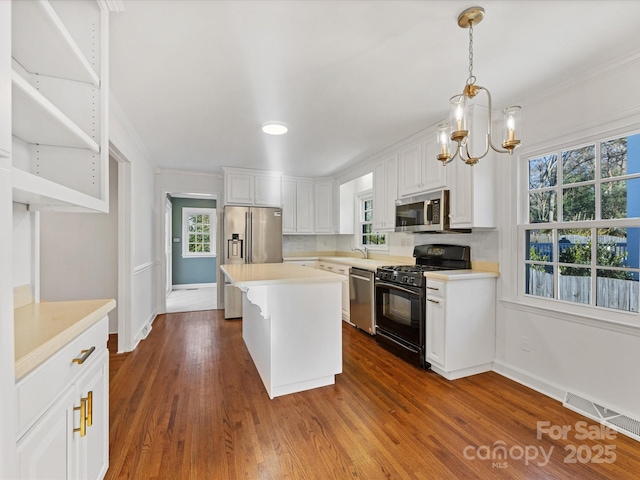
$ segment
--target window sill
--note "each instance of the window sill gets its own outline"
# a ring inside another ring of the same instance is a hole
[[[558,301],[545,301],[522,296],[515,300],[505,299],[499,300],[506,308],[523,312],[543,314],[561,320],[630,335],[640,336],[640,316],[634,312],[611,312],[593,307],[583,307]],[[605,315],[609,318],[604,318],[598,314]]]
[[[215,253],[211,254],[184,254],[184,252],[181,256],[183,257],[181,258],[210,258],[218,256]]]

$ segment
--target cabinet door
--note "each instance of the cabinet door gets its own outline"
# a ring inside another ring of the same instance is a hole
[[[297,233],[313,233],[313,182],[297,182],[296,187],[296,203],[297,207],[296,212],[296,217]]]
[[[97,362],[78,382],[76,392],[78,398],[90,399],[87,403],[87,428],[85,437],[80,438],[78,456],[79,478],[90,480],[102,479],[106,473],[108,465],[108,352],[104,349]]]
[[[332,182],[328,181],[326,182],[318,182],[315,186],[315,229],[316,233],[335,233],[333,223],[333,186]]]
[[[281,175],[257,175],[255,175],[254,184],[254,204],[262,206],[281,206],[282,202],[281,197]]]
[[[397,175],[397,155],[395,154],[374,165],[373,178],[373,191],[374,213],[373,226],[375,231],[393,231],[395,226],[395,201],[397,197],[398,188]]]
[[[417,143],[403,149],[399,152],[398,167],[398,196],[403,196],[412,195],[424,191],[422,164],[421,143]]]
[[[249,205],[253,204],[253,175],[236,173],[227,173],[225,176],[225,193],[226,203],[237,204],[242,204]]]
[[[444,300],[441,298],[428,297],[426,308],[426,336],[426,359],[428,362],[444,368],[445,362],[445,317]]]
[[[9,157],[11,148],[11,91],[11,2],[0,2],[0,157]]]
[[[297,186],[295,181],[287,180],[282,180],[282,211],[283,219],[282,221],[283,233],[295,233],[296,231],[297,208],[296,191]]]
[[[457,159],[446,167],[451,169],[450,174],[450,223],[451,227],[460,228],[471,228],[473,225],[473,212],[472,208],[473,190],[472,177],[474,168]]]
[[[447,185],[447,168],[441,162],[436,159],[438,152],[438,143],[435,140],[431,141],[422,141],[422,160],[424,176],[424,182],[423,191],[429,191],[445,188]]]
[[[79,425],[79,412],[74,410],[75,390],[74,386],[69,386],[62,395],[17,444],[18,458],[18,479],[29,479],[43,478],[52,479],[62,479],[79,478],[75,463],[76,457],[74,451],[79,440],[79,432],[73,432],[74,425]]]

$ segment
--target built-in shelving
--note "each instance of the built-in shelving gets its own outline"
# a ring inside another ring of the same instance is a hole
[[[108,138],[107,133],[108,95],[104,88],[107,84],[108,11],[101,2],[57,0],[12,1],[12,4],[12,165],[13,202],[28,204],[31,210],[84,211],[108,212]]]
[[[93,152],[99,153],[100,147],[97,142],[88,135],[76,124],[72,121],[16,71],[12,69],[13,101],[13,110],[12,127],[14,135],[24,141],[31,144],[63,146],[77,148],[87,148]]]
[[[12,24],[13,56],[29,73],[51,76],[92,83],[96,86],[100,86],[100,78],[83,52],[74,36],[70,32],[50,2],[45,0],[34,1],[14,1],[12,7]],[[74,8],[83,8],[82,2],[74,2]]]

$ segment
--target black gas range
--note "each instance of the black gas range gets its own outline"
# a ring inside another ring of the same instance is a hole
[[[375,298],[376,342],[385,348],[413,364],[428,369],[431,365],[425,362],[426,300],[426,280],[424,273],[430,271],[454,270],[471,268],[470,247],[466,246],[437,244],[415,246],[413,255],[417,264],[410,266],[385,266],[377,269],[375,283]]]

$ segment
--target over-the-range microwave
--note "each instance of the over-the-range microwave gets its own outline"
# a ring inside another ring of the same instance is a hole
[[[468,229],[452,229],[450,226],[450,190],[439,190],[432,192],[418,195],[397,200],[395,211],[395,231],[409,233],[440,233],[449,232],[462,233],[472,231]]]

